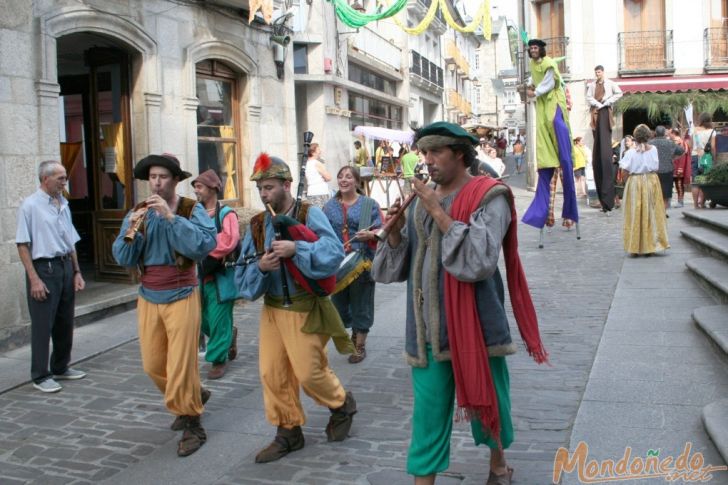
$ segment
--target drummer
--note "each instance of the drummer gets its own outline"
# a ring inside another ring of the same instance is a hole
[[[337,173],[338,191],[325,205],[323,209],[339,239],[343,242],[346,253],[358,252],[362,259],[356,266],[360,268],[366,262],[372,262],[376,245],[375,229],[380,227],[382,222],[379,204],[373,199],[361,194],[359,188],[361,181],[359,171],[356,167],[344,166]],[[357,351],[349,357],[349,363],[355,364],[364,360],[366,356],[365,345],[368,333],[373,324],[375,284],[367,267],[350,285],[331,297],[346,327],[352,329],[352,340]]]

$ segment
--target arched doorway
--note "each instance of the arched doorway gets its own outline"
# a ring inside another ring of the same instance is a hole
[[[68,196],[74,223],[82,238],[77,247],[80,264],[84,267],[85,274],[94,274],[97,280],[130,281],[129,273],[115,263],[111,253],[111,245],[119,231],[122,219],[131,206],[133,201],[132,162],[130,79],[130,54],[125,47],[98,33],[82,32],[63,36],[57,39],[57,69],[60,88],[59,111],[60,154],[69,175]]]

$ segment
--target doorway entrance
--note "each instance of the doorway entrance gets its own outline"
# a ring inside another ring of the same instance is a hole
[[[112,244],[119,232],[123,217],[132,205],[133,191],[131,164],[129,53],[109,39],[96,34],[80,33],[58,38],[58,81],[60,86],[59,113],[60,146],[61,160],[69,175],[68,197],[74,224],[81,237],[77,247],[78,258],[85,274],[93,274],[98,281],[132,281],[128,271],[116,264],[111,251]]]

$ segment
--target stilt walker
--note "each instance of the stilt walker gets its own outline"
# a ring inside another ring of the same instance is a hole
[[[561,75],[555,61],[546,55],[545,43],[538,39],[531,39],[528,43],[532,78],[527,91],[528,96],[536,101],[536,151],[538,175],[536,194],[531,204],[523,217],[523,222],[540,229],[539,248],[543,247],[543,227],[553,227],[555,221],[554,212],[557,176],[561,178],[564,196],[562,212],[562,225],[568,229],[575,225],[577,238],[580,239],[578,208],[573,177],[572,144],[565,92]]]

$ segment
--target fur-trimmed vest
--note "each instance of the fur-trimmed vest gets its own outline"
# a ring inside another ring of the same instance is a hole
[[[408,235],[410,258],[410,272],[407,284],[406,335],[405,351],[408,363],[416,367],[423,367],[427,366],[426,349],[426,331],[423,313],[427,311],[433,356],[438,361],[450,361],[450,355],[444,301],[444,272],[441,262],[442,258],[441,247],[442,234],[435,223],[430,235],[425,234],[422,222],[425,210],[418,201],[407,213]],[[503,356],[515,353],[516,348],[511,339],[504,303],[504,287],[498,268],[489,278],[475,283],[477,309],[489,356]],[[507,193],[507,188],[496,184],[485,196],[480,205],[482,207],[495,197]],[[429,278],[429,294],[425,308],[421,282],[423,277]],[[430,245],[429,257],[430,259],[429,274],[422,274],[428,241]]]

